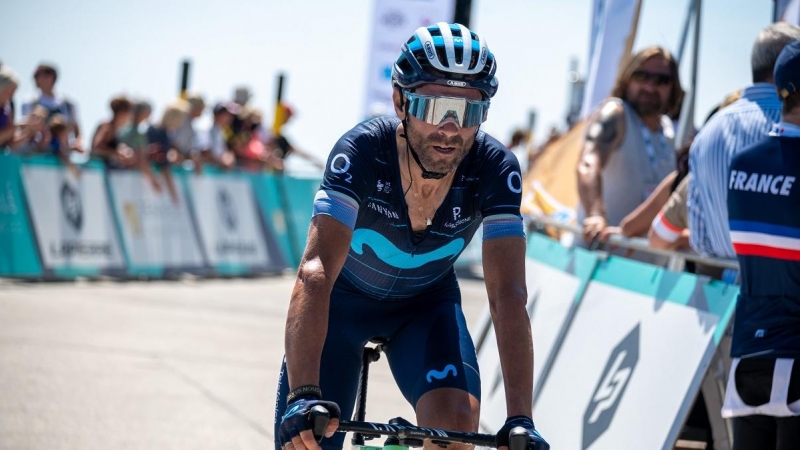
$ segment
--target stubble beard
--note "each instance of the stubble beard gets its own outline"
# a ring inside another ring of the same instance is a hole
[[[464,159],[474,143],[474,136],[464,140],[459,134],[448,138],[438,133],[434,133],[426,136],[408,130],[407,134],[409,142],[414,151],[416,151],[425,170],[432,172],[447,174],[454,171]],[[434,146],[449,147],[453,147],[456,149],[449,155],[441,155],[433,148]]]

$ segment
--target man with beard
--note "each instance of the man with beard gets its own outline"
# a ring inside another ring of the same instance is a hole
[[[356,126],[337,142],[328,159],[325,175],[314,202],[314,215],[289,308],[285,337],[286,353],[276,402],[275,449],[316,450],[321,447],[310,432],[309,411],[318,404],[328,408],[332,417],[322,449],[342,449],[344,434],[333,434],[340,417],[351,417],[355,401],[364,345],[372,339],[380,339],[401,392],[415,409],[419,426],[465,431],[478,431],[480,383],[475,352],[460,305],[460,294],[453,263],[483,223],[483,269],[504,377],[508,419],[498,434],[498,446],[507,447],[509,430],[518,426],[526,430],[529,450],[549,450],[531,420],[533,354],[524,271],[525,237],[519,208],[522,189],[519,165],[514,155],[495,139],[479,130],[498,87],[495,58],[481,38],[462,25],[440,23],[419,29],[403,46],[392,73],[394,107],[398,118],[378,117]]]
[[[731,259],[736,258],[729,232],[727,204],[729,165],[732,158],[743,149],[767,137],[773,124],[780,121],[781,103],[774,85],[773,72],[777,58],[786,44],[800,39],[800,28],[784,22],[769,25],[760,32],[753,47],[751,57],[751,68],[753,84],[744,89],[740,99],[718,113],[702,128],[692,144],[690,151],[690,170],[693,175],[689,183],[687,204],[689,212],[690,245],[697,252],[705,255]],[[736,274],[732,271],[727,271],[722,277],[729,281],[735,280]]]
[[[623,218],[640,205],[675,168],[674,134],[671,121],[667,116],[675,113],[680,106],[683,94],[679,79],[677,64],[671,53],[661,47],[653,46],[644,49],[633,56],[617,78],[611,97],[601,105],[586,125],[585,143],[578,166],[578,191],[580,199],[578,219],[583,228],[583,239],[588,245],[599,239],[600,233],[609,225],[618,226]]]

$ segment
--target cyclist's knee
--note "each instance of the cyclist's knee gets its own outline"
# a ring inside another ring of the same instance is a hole
[[[461,431],[477,431],[478,425],[480,405],[477,399],[466,391],[453,388],[439,388],[426,393],[417,401],[416,410],[418,425],[431,428],[447,429]]]

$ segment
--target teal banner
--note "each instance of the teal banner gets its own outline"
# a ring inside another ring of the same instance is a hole
[[[30,223],[26,204],[23,194],[20,175],[21,161],[19,156],[0,153],[0,276],[21,277],[42,277],[42,268],[36,247]]]

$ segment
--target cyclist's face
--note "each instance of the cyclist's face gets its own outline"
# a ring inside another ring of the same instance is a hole
[[[401,119],[406,117],[408,127],[405,132],[411,146],[418,154],[425,169],[433,172],[448,173],[456,169],[473,145],[478,126],[464,128],[460,127],[454,119],[447,119],[438,125],[432,125],[411,115],[406,116],[404,108],[399,108],[400,94],[399,89],[395,89],[395,105],[398,115]],[[482,100],[479,90],[429,84],[417,88],[414,92],[421,95],[434,96],[462,97],[471,100]]]

